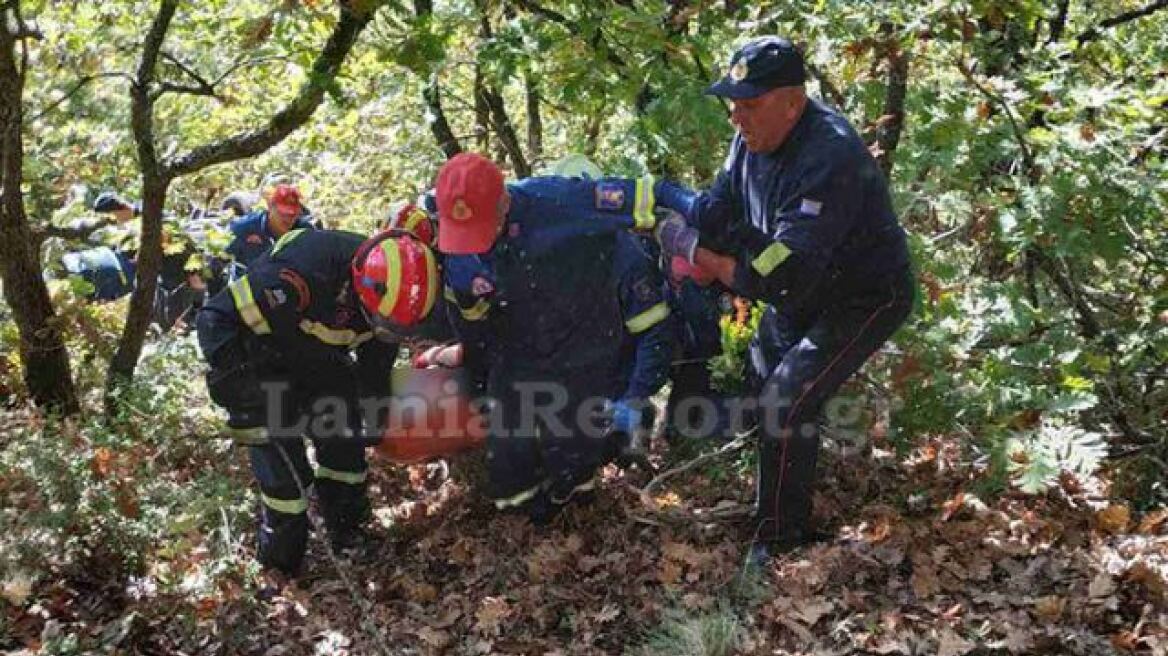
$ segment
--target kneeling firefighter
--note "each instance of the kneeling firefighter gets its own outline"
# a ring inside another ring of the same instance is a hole
[[[353,545],[370,510],[366,494],[366,447],[378,442],[388,412],[389,376],[401,339],[421,326],[433,307],[439,281],[437,263],[431,250],[406,231],[385,231],[370,239],[354,233],[305,229],[287,233],[240,278],[206,304],[196,320],[200,345],[211,368],[206,378],[212,401],[228,410],[228,429],[236,441],[249,447],[252,470],[261,491],[258,545],[259,562],[291,575],[300,570],[308,535],[306,491],[313,483],[333,547]],[[318,466],[314,472],[309,466],[303,436],[313,439]]]

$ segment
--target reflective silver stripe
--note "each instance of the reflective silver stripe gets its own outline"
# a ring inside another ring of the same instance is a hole
[[[751,263],[753,268],[762,276],[767,276],[778,266],[790,256],[791,252],[789,248],[781,242],[777,241],[768,247],[758,256]]]
[[[325,479],[353,485],[357,485],[365,482],[367,477],[367,470],[363,470],[359,472],[347,472],[333,469],[323,466],[318,466],[315,471],[315,477],[318,479]]]
[[[635,187],[633,216],[636,229],[643,230],[651,230],[654,226],[655,221],[653,210],[655,205],[654,186],[654,179],[652,175],[647,175],[636,180]]]
[[[660,302],[630,319],[625,322],[626,327],[629,332],[633,334],[638,334],[650,328],[668,317],[671,312],[665,302]]]
[[[229,289],[236,307],[241,317],[251,330],[258,335],[266,335],[272,333],[271,327],[263,316],[254,298],[248,277],[246,275],[229,284]]]
[[[277,499],[261,493],[261,499],[264,505],[278,512],[288,514],[295,514],[306,513],[308,506],[307,498],[301,497],[290,500]]]
[[[537,485],[510,497],[495,500],[494,502],[497,509],[503,509],[518,506],[528,501],[536,496],[541,489],[542,485],[537,483]]]

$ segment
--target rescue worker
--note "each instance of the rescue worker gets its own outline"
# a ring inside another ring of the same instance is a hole
[[[436,260],[429,248],[407,233],[389,230],[369,239],[349,232],[300,229],[285,234],[268,254],[255,260],[247,273],[206,304],[196,319],[200,346],[211,368],[206,380],[213,401],[228,410],[228,429],[237,442],[249,446],[251,466],[261,491],[258,559],[265,565],[293,576],[300,568],[308,536],[307,499],[302,492],[314,484],[330,539],[336,549],[352,545],[359,536],[359,526],[367,516],[365,447],[379,440],[387,415],[390,374],[400,339],[424,321],[434,303],[439,282]],[[313,439],[318,467],[310,470],[302,435]]]
[[[252,212],[259,199],[254,193],[243,191],[235,191],[226,196],[222,202],[220,207],[220,211],[228,214],[234,219],[242,217]]]
[[[905,235],[893,210],[887,184],[869,150],[844,117],[817,100],[808,100],[804,89],[805,71],[802,56],[788,40],[770,36],[750,41],[733,54],[727,74],[707,89],[707,93],[732,100],[731,121],[737,129],[724,167],[709,190],[697,194],[669,182],[656,185],[657,202],[681,213],[660,221],[655,233],[667,258],[679,256],[741,296],[768,303],[752,351],[752,366],[763,383],[760,401],[761,424],[758,465],[757,543],[751,552],[755,561],[767,558],[773,550],[794,547],[817,537],[811,525],[812,488],[819,445],[819,416],[824,404],[896,330],[910,313],[914,291]]]
[[[105,246],[85,250],[67,253],[62,256],[62,262],[65,272],[69,275],[74,275],[93,285],[93,291],[86,296],[87,300],[99,302],[117,300],[133,291],[135,270],[135,261],[128,253]]]
[[[639,236],[626,232],[618,232],[613,259],[613,272],[624,329],[619,351],[610,408],[613,432],[619,437],[622,460],[644,456],[648,434],[655,419],[649,399],[662,388],[668,377],[673,347],[674,324],[666,297],[665,280],[650,249]],[[564,156],[549,167],[552,175],[598,181],[602,176],[601,169],[582,154],[575,153]]]
[[[611,458],[612,451],[598,423],[589,421],[591,410],[600,411],[614,384],[622,322],[612,276],[616,233],[630,227],[650,228],[653,223],[652,183],[646,180],[534,177],[505,185],[499,167],[479,154],[463,153],[449,160],[440,170],[435,190],[439,217],[438,245],[446,257],[445,280],[466,368],[484,378],[487,395],[497,401],[486,444],[490,493],[498,509],[526,513],[535,523],[546,523],[573,497],[591,491],[596,468]],[[551,404],[541,405],[540,394],[551,394]]]
[[[256,209],[243,217],[232,221],[229,226],[233,239],[226,249],[227,253],[238,263],[248,268],[257,257],[268,252],[276,241],[289,231],[306,228],[313,228],[310,215],[306,215],[298,189],[292,185],[280,184],[275,187],[267,201],[265,208]]]

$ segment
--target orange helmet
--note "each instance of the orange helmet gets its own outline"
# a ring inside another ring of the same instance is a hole
[[[425,244],[432,247],[435,243],[435,230],[431,216],[423,209],[411,203],[406,203],[392,208],[385,225],[385,229],[398,229],[406,231],[414,235]]]
[[[394,342],[415,332],[422,324],[433,308],[440,284],[437,264],[433,252],[412,234],[399,229],[391,229],[379,233],[362,244],[354,256],[351,267],[353,286],[359,301],[359,305],[375,336],[384,341]]]

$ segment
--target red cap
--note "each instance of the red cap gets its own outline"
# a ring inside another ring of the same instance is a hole
[[[295,186],[285,184],[281,184],[276,186],[271,196],[270,202],[275,209],[282,214],[295,216],[299,214],[301,210],[300,194]]]
[[[439,171],[436,186],[436,197],[439,215],[438,248],[445,254],[477,254],[489,251],[496,238],[501,218],[498,213],[499,203],[504,193],[503,173],[492,161],[476,153],[462,153],[448,160]]]

